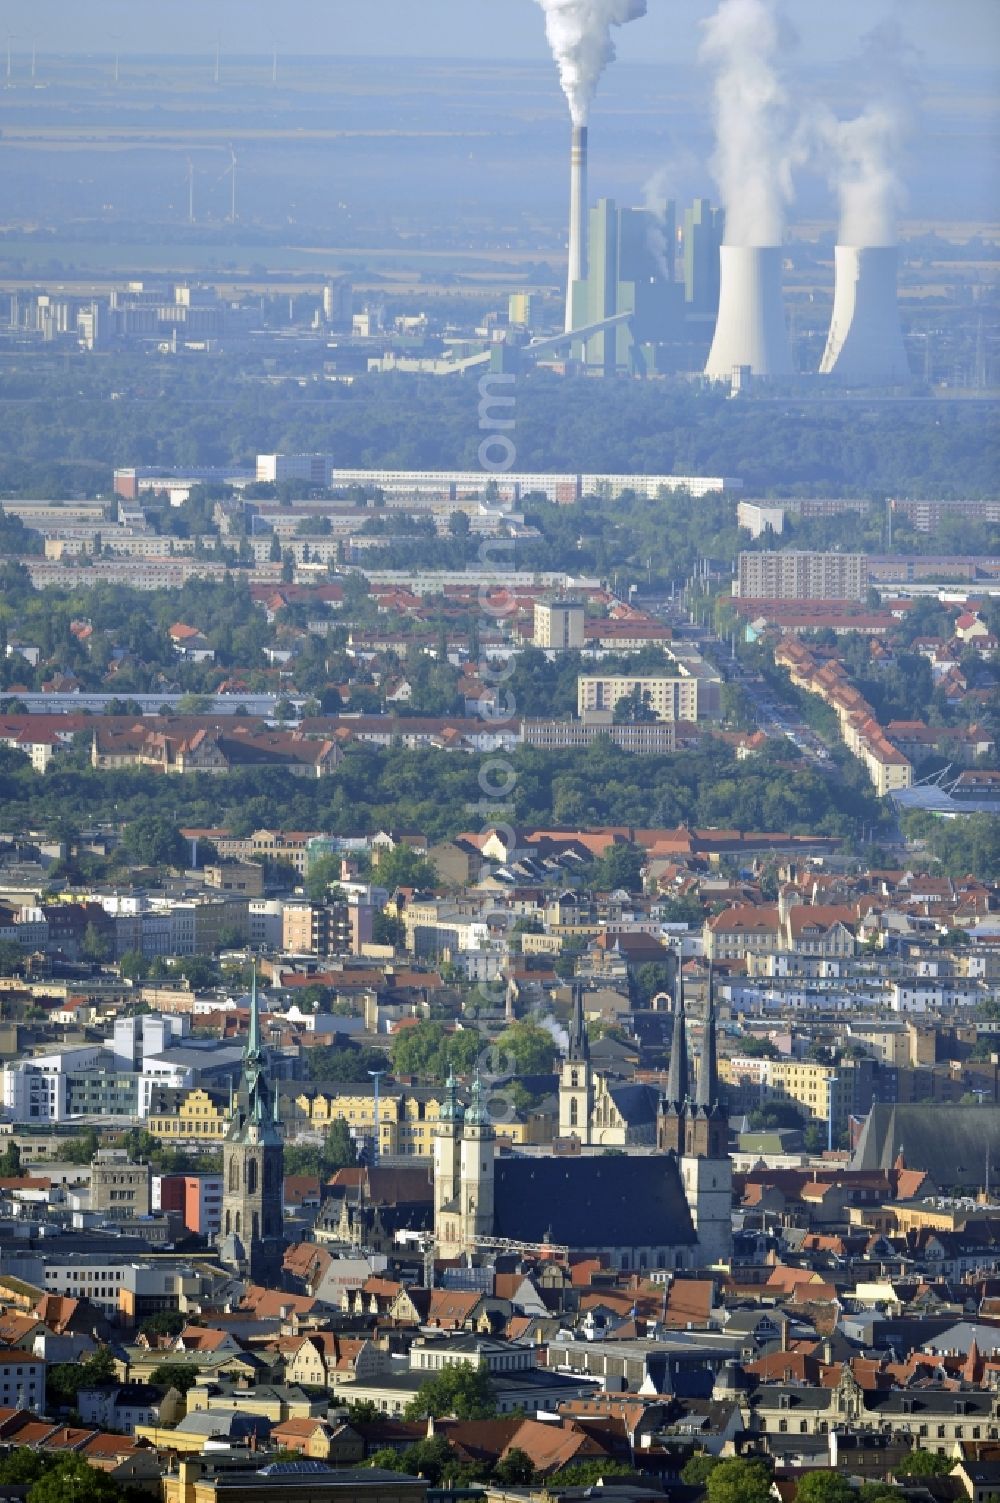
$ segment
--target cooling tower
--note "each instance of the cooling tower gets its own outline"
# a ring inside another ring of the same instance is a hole
[[[587,275],[586,236],[588,144],[588,126],[574,126],[572,134],[569,245],[569,255],[565,322],[565,332],[573,329],[573,283],[582,281]]]
[[[720,249],[720,298],[715,333],[704,374],[713,379],[730,380],[735,367],[748,367],[757,376],[784,376],[792,374],[793,370],[782,299],[781,276],[781,250],[778,246],[746,247],[723,244]]]
[[[819,368],[820,372],[853,382],[885,382],[911,379],[903,341],[897,301],[898,252],[895,246],[857,248],[838,244],[835,248],[835,291],[833,311],[827,343]]]

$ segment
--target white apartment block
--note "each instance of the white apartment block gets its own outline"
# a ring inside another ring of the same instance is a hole
[[[738,580],[735,592],[740,598],[755,599],[820,600],[863,600],[868,586],[868,563],[865,555],[858,553],[840,553],[789,549],[741,552],[738,561]]]
[[[578,716],[593,721],[603,716],[610,720],[621,700],[638,690],[644,697],[649,694],[648,706],[660,721],[683,721],[693,722],[706,716],[704,686],[700,678],[677,675],[608,675],[593,674],[578,676]]]
[[[19,1349],[2,1349],[0,1353],[0,1408],[29,1410],[39,1414],[44,1410],[46,1365],[43,1359]]]

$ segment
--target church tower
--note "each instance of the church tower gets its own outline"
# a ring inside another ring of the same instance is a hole
[[[593,1104],[593,1075],[590,1057],[589,1040],[583,1010],[583,987],[581,982],[573,982],[573,1007],[566,1056],[561,1067],[559,1093],[559,1137],[576,1136],[584,1146],[591,1143],[591,1120]]]
[[[254,970],[251,989],[250,1022],[237,1098],[223,1148],[223,1204],[219,1248],[221,1260],[240,1274],[255,1281],[276,1285],[280,1280],[284,1248],[283,1227],[283,1149],[278,1092],[268,1070],[267,1052],[261,1041],[256,975]]]
[[[705,1266],[729,1262],[732,1249],[732,1166],[728,1151],[728,1116],[719,1099],[715,1036],[714,973],[710,964],[704,1035],[695,1100],[686,1113],[684,1128],[684,1149],[681,1164],[683,1186],[698,1239],[700,1263]]]
[[[461,1144],[460,1173],[460,1193],[462,1240],[463,1251],[476,1253],[478,1238],[492,1235],[494,1226],[494,1167],[496,1135],[486,1106],[484,1085],[477,1069],[471,1092],[471,1102],[465,1113]]]
[[[434,1191],[435,1227],[440,1228],[442,1210],[458,1199],[460,1189],[461,1149],[464,1109],[458,1099],[457,1084],[454,1075],[450,1074],[446,1084],[445,1098],[442,1104],[434,1136]]]
[[[672,1037],[667,1087],[659,1106],[657,1125],[657,1145],[660,1151],[682,1155],[685,1148],[685,1119],[689,1104],[689,1081],[682,957],[678,954],[675,976]]]

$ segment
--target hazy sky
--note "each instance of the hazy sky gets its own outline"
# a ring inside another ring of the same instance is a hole
[[[230,50],[264,52],[276,41],[286,50],[353,55],[528,58],[546,57],[541,9],[534,0],[284,0],[280,5],[274,0],[4,0],[0,27],[19,34],[22,49],[36,36],[40,51],[109,51],[117,34],[121,50],[200,51],[212,46],[217,35]],[[835,61],[853,54],[858,38],[887,14],[899,14],[911,41],[931,63],[1000,64],[1000,0],[785,0],[785,9],[801,36],[800,56],[806,61]],[[620,56],[638,61],[692,60],[697,50],[700,20],[713,10],[712,0],[648,0],[650,16],[620,32]]]

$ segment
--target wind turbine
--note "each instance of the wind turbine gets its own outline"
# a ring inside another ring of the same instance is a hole
[[[280,40],[276,38],[272,38],[272,62],[271,77],[272,87],[277,87],[278,83],[278,49],[280,44]]]
[[[194,167],[192,158],[188,155],[187,162],[188,209],[188,222],[192,225],[195,221],[194,188],[194,182],[195,178]]]
[[[116,87],[120,82],[120,49],[121,33],[114,33],[111,38],[114,43],[114,57],[113,80]]]
[[[32,39],[31,64],[31,77],[33,84],[36,79],[37,47],[37,37],[33,36]]]
[[[7,39],[6,66],[6,84],[9,88],[12,84],[13,68],[13,54],[12,45],[14,41],[18,39],[18,34],[7,32]]]
[[[217,87],[221,81],[221,39],[217,38],[215,44],[215,54],[213,80]]]

